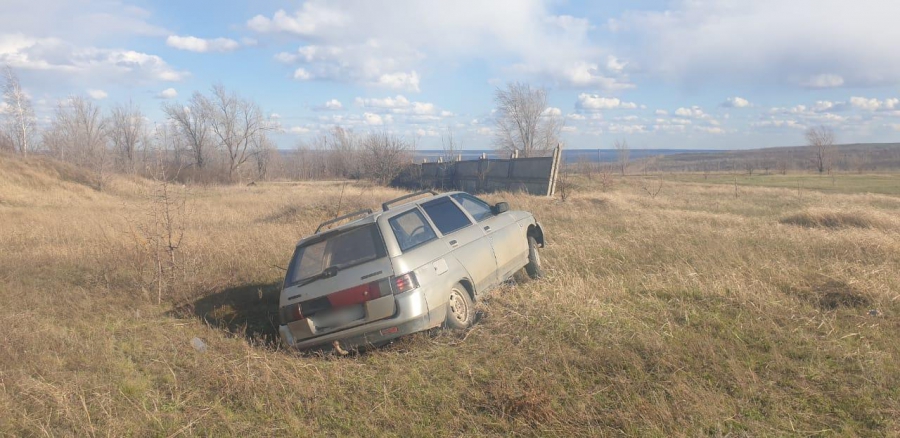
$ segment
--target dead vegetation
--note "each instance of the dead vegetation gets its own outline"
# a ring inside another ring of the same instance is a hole
[[[373,206],[400,193],[395,190],[347,183],[310,183],[190,188],[179,258],[192,269],[176,281],[187,294],[163,295],[160,305],[154,289],[142,293],[127,218],[142,213],[151,181],[113,176],[100,194],[71,167],[33,157],[25,161],[0,155],[0,327],[0,435],[123,436],[470,435],[656,435],[889,435],[900,428],[900,369],[896,334],[900,326],[900,235],[874,223],[894,226],[900,203],[894,196],[808,192],[800,202],[791,188],[744,187],[736,200],[729,186],[666,181],[666,189],[651,198],[637,178],[622,178],[602,194],[596,182],[577,180],[581,188],[564,203],[520,194],[493,194],[486,198],[534,212],[549,233],[544,255],[546,279],[503,287],[482,309],[484,318],[465,335],[414,335],[386,348],[342,358],[282,351],[272,340],[277,291],[293,244],[334,211],[323,208],[344,191],[342,211]],[[849,212],[869,219],[870,226],[804,227],[778,223],[798,212]],[[202,353],[191,346],[194,337],[208,346]]]
[[[879,229],[886,230],[894,228],[888,219],[879,216],[879,215],[861,210],[851,211],[844,211],[821,209],[813,209],[786,216],[779,220],[779,223],[799,226],[807,228],[818,228],[835,229],[846,228]]]

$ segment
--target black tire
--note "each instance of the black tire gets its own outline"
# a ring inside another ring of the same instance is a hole
[[[542,278],[544,274],[542,269],[540,255],[538,251],[538,244],[534,236],[528,236],[528,263],[525,267],[528,276],[532,279],[538,279]]]
[[[451,289],[444,326],[453,330],[464,330],[473,324],[475,316],[475,311],[474,304],[468,291],[462,284],[456,283]]]

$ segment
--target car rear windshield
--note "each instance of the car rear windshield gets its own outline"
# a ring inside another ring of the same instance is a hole
[[[334,267],[341,269],[350,267],[386,256],[383,240],[375,224],[370,224],[327,234],[323,239],[315,240],[298,247],[295,252],[288,270],[287,280],[288,286],[319,274],[327,268]]]

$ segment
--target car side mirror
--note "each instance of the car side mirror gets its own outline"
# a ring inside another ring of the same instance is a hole
[[[505,212],[509,210],[509,204],[506,202],[498,202],[498,203],[494,205],[491,209],[494,214],[498,215]]]

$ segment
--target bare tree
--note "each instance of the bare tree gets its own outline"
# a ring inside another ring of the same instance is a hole
[[[17,76],[8,64],[4,69],[5,85],[3,91],[3,101],[7,105],[6,114],[8,135],[17,151],[25,157],[32,147],[32,139],[35,132],[36,120],[30,99],[22,89]]]
[[[213,142],[210,127],[211,123],[206,110],[209,104],[207,98],[196,91],[186,106],[176,103],[164,105],[163,110],[186,141],[193,157],[193,164],[202,169],[207,161],[207,156],[213,146]]]
[[[228,162],[228,175],[229,181],[234,181],[237,173],[242,165],[250,158],[250,145],[254,138],[264,133],[269,127],[258,105],[253,101],[241,98],[234,93],[228,93],[222,85],[215,85],[212,91],[212,98],[207,100],[205,109],[209,117],[212,132],[221,149],[227,154]]]
[[[451,127],[447,127],[447,135],[442,134],[441,138],[442,152],[442,156],[445,162],[451,162],[456,160],[458,156],[458,152],[460,148],[455,139],[453,131]]]
[[[495,93],[494,100],[497,111],[495,122],[497,129],[497,136],[495,140],[495,145],[498,149],[510,154],[518,151],[519,157],[530,157],[543,155],[553,150],[557,146],[562,124],[560,117],[547,111],[548,107],[546,90],[542,88],[533,88],[527,83],[510,83],[504,88],[498,88]]]
[[[805,136],[812,153],[813,165],[820,174],[825,172],[830,166],[830,154],[835,141],[835,135],[831,128],[824,126],[810,127],[806,132]]]
[[[97,190],[102,191],[110,170],[110,156],[107,144],[107,126],[100,109],[90,101],[80,96],[74,96],[58,103],[50,129],[45,133],[44,140],[51,152],[59,159],[66,160],[90,169],[95,173]]]
[[[385,185],[389,183],[398,175],[405,165],[409,163],[411,148],[409,144],[401,138],[393,134],[384,132],[370,134],[363,140],[363,150],[367,177],[381,184]]]
[[[139,144],[146,139],[146,130],[144,117],[139,108],[129,101],[128,104],[114,106],[107,122],[109,129],[109,137],[121,170],[131,173],[135,172],[135,166]]]
[[[321,140],[328,152],[327,154],[328,168],[332,175],[341,178],[361,178],[363,171],[363,164],[359,156],[360,140],[354,133],[343,128],[336,126],[329,130]]]
[[[617,152],[618,160],[618,165],[622,176],[626,175],[629,159],[630,152],[630,148],[626,140],[620,140],[616,139],[614,143],[615,148]]]
[[[260,180],[264,180],[268,178],[270,165],[278,152],[275,146],[269,138],[264,133],[260,132],[251,139],[251,155],[256,166],[256,178]]]

